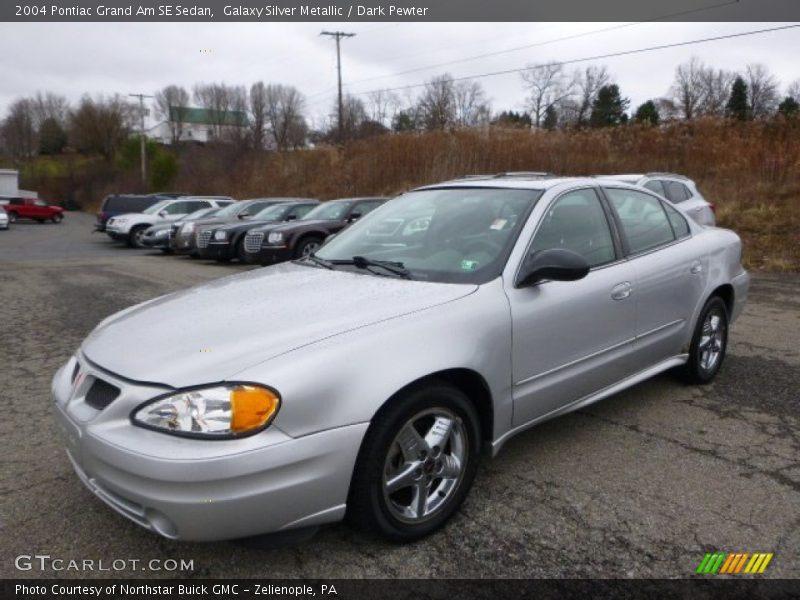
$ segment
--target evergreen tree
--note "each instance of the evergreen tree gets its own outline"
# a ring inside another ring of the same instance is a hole
[[[797,116],[800,112],[800,103],[791,96],[787,96],[778,106],[778,112],[783,115],[787,117],[792,117]]]
[[[658,109],[652,100],[648,100],[637,108],[634,119],[638,123],[644,123],[653,125],[657,125],[660,120],[660,115]]]
[[[726,106],[726,112],[729,117],[744,121],[749,118],[748,99],[748,87],[743,78],[738,75],[732,85],[729,99]]]
[[[558,115],[555,107],[551,105],[547,107],[543,121],[543,127],[547,130],[554,130],[558,123]]]
[[[619,88],[616,84],[602,86],[598,92],[592,106],[592,111],[590,119],[590,124],[594,127],[601,127],[618,125],[627,122],[627,118],[626,111],[630,103],[629,99],[622,97],[620,93]]]

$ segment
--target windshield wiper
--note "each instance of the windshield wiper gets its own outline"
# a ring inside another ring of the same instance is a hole
[[[375,273],[371,268],[378,267],[399,277],[406,279],[413,279],[409,270],[405,268],[403,262],[392,261],[376,260],[361,256],[354,256],[349,260],[336,260],[330,261],[336,265],[352,265],[360,269],[369,270]]]
[[[330,270],[335,270],[335,263],[317,257],[313,252],[293,262],[301,262],[305,260],[312,262],[317,265]]]

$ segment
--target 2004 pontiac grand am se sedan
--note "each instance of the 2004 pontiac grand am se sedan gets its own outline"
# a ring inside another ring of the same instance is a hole
[[[717,374],[725,355],[729,324],[741,313],[750,279],[741,266],[741,240],[729,230],[697,226],[657,194],[619,182],[509,176],[463,179],[418,189],[386,203],[302,260],[228,277],[131,307],[102,321],[53,379],[54,408],[74,470],[93,493],[122,515],[166,537],[190,540],[221,540],[289,530],[303,531],[344,518],[394,541],[415,541],[442,526],[465,499],[474,478],[481,448],[495,454],[511,436],[542,421],[585,406],[668,369],[677,368],[690,382],[707,383]]]

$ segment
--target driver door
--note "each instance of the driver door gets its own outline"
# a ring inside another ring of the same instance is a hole
[[[510,286],[507,290],[512,313],[512,363],[514,408],[513,425],[517,426],[542,417],[620,380],[630,373],[630,361],[635,329],[633,291],[634,273],[632,267],[621,258],[621,249],[615,240],[607,210],[594,188],[588,187],[563,193],[547,209],[525,255],[551,248],[569,249],[584,256],[591,268],[586,278],[575,281],[543,281],[529,287]]]

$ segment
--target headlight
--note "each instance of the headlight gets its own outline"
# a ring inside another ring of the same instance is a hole
[[[123,224],[127,222],[129,220],[125,218],[117,218],[112,221],[116,224]]]
[[[214,235],[214,239],[220,241],[226,240],[227,238],[227,232],[223,231],[215,231]]]
[[[283,240],[283,234],[279,232],[275,232],[273,233],[269,233],[268,237],[267,239],[268,243],[273,244],[281,243]]]
[[[131,418],[135,425],[181,436],[215,439],[238,437],[254,433],[263,429],[272,421],[280,406],[280,398],[277,393],[265,387],[247,383],[231,384],[181,391],[148,402],[133,411]]]
[[[169,234],[169,230],[165,229],[163,230],[159,230],[154,233],[154,237],[159,238],[167,237]]]

